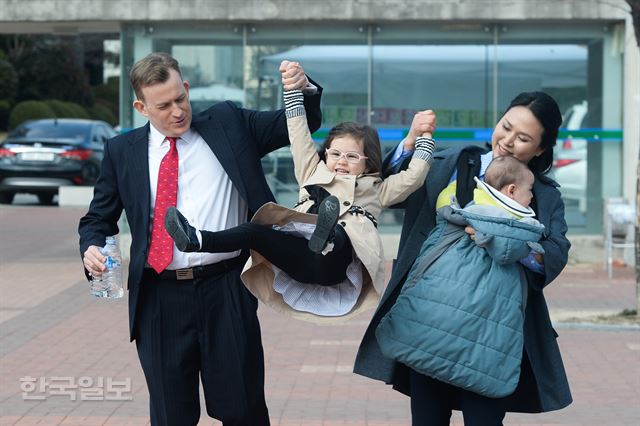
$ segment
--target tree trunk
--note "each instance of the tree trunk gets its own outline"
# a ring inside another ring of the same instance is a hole
[[[636,212],[635,235],[635,265],[636,287],[636,315],[640,317],[640,152],[639,154],[637,172],[636,199]]]
[[[640,315],[640,152],[639,154],[637,172],[636,197],[636,212],[635,235],[635,266],[636,288],[636,315]],[[640,0],[626,0],[630,7],[630,12],[632,19],[637,44],[640,49]]]

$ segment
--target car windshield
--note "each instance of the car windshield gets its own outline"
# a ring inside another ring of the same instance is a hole
[[[91,128],[89,124],[79,123],[65,123],[64,122],[29,122],[21,125],[9,134],[9,138],[37,138],[58,139],[62,138],[67,139],[85,140],[89,138]]]

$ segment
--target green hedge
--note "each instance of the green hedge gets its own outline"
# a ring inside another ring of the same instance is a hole
[[[113,115],[117,117],[118,117],[118,113],[119,109],[117,102],[119,101],[116,101],[115,103],[105,99],[100,98],[96,98],[94,102],[94,105],[99,105],[105,107],[110,110]]]
[[[68,103],[60,100],[52,99],[44,101],[53,111],[57,118],[74,118],[74,110],[69,107]]]
[[[72,116],[67,118],[75,118],[90,119],[90,116],[86,109],[80,105],[76,103],[70,102],[65,102],[66,106],[71,110]],[[61,118],[63,117],[58,117]]]
[[[117,124],[118,120],[115,116],[110,109],[102,105],[97,104],[88,108],[88,113],[92,119],[105,121],[113,126]]]
[[[10,100],[14,99],[18,86],[18,77],[13,65],[9,62],[0,58],[0,92],[3,99]]]
[[[9,117],[11,106],[8,100],[2,99],[0,102],[0,131],[4,132],[8,130],[9,121]]]
[[[24,101],[15,105],[9,116],[9,129],[13,129],[26,120],[35,119],[56,118],[56,115],[49,105],[45,102],[41,101]]]
[[[116,119],[119,113],[119,77],[110,77],[106,84],[94,87],[93,89],[94,93],[94,105],[101,105],[108,108]]]
[[[43,101],[25,101],[16,105],[13,110],[9,113],[10,106],[8,101],[0,100],[0,130],[7,129],[7,124],[2,123],[8,123],[11,130],[23,122],[30,119],[51,118],[76,118],[101,120],[113,125],[117,124],[118,120],[108,107],[97,104],[87,109],[76,103],[63,101],[54,99]],[[7,117],[3,120],[3,111]]]
[[[95,86],[93,89],[95,97],[111,101],[118,101],[119,95],[119,77],[110,77],[106,84]]]
[[[45,101],[54,112],[56,114],[56,118],[76,118],[89,119],[90,115],[86,109],[80,105],[76,103],[59,100],[55,99]]]

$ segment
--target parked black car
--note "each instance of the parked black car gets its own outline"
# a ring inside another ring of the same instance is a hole
[[[11,204],[16,193],[27,193],[36,194],[41,204],[50,204],[59,187],[69,185],[93,185],[99,175],[104,143],[118,133],[112,127],[103,121],[79,119],[45,119],[26,121],[13,130],[0,145],[0,203]]]

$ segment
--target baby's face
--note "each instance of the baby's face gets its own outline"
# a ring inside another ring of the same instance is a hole
[[[501,191],[514,200],[520,204],[525,207],[529,207],[530,204],[533,197],[532,189],[533,189],[534,178],[533,173],[530,172],[525,174],[524,178],[516,184],[509,185],[505,188],[507,188],[507,192]]]

